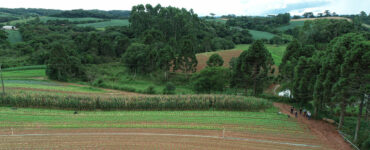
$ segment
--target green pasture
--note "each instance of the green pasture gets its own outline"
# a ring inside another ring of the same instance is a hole
[[[272,39],[275,35],[271,33],[262,31],[253,30],[249,30],[249,33],[252,35],[253,39],[257,40],[264,39],[268,39],[266,40]]]
[[[19,31],[17,30],[5,30],[8,34],[8,39],[7,39],[10,43],[14,43],[21,42],[23,41],[22,37]]]
[[[128,19],[112,19],[112,20],[101,22],[94,23],[80,24],[77,26],[84,27],[88,27],[103,28],[113,26],[128,26],[129,24],[129,23]]]
[[[101,20],[103,19],[97,18],[89,18],[91,17],[83,18],[69,18],[55,17],[51,17],[43,16],[45,17],[40,17],[40,21],[45,22],[47,22],[49,20],[67,20],[71,22],[76,21],[90,21]]]
[[[27,78],[40,77],[44,77],[46,76],[45,71],[45,69],[36,69],[34,70],[22,70],[8,71],[4,71],[3,74],[4,79],[18,79]]]

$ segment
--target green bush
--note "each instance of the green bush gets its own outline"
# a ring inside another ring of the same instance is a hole
[[[194,75],[191,80],[193,85],[194,90],[198,92],[199,93],[210,93],[216,91],[224,91],[224,90],[226,86],[229,82],[228,77],[229,79],[229,71],[227,68],[219,67],[207,67],[200,72]]]
[[[362,150],[366,150],[370,149],[370,138],[368,139],[361,144],[361,148]]]
[[[82,96],[45,95],[39,94],[27,94],[22,93],[18,94],[8,94],[3,97],[0,97],[0,106],[24,107],[57,108],[62,109],[85,110],[98,110],[96,109],[105,110],[211,110],[220,110],[243,111],[257,111],[269,108],[273,105],[268,100],[252,97],[231,96],[219,95],[207,95],[167,96],[136,96],[114,97],[104,97]]]
[[[163,94],[175,94],[176,87],[175,86],[173,83],[169,82],[169,84],[168,82],[163,90]]]
[[[150,86],[146,89],[146,93],[149,94],[155,94],[156,93],[154,89],[154,86]]]

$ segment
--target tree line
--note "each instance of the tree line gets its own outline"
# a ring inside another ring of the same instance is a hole
[[[364,103],[368,103],[368,98],[366,95],[370,95],[370,52],[369,33],[360,28],[356,28],[356,25],[345,20],[316,20],[314,21],[306,21],[303,27],[299,28],[296,36],[298,40],[294,40],[288,45],[280,66],[280,81],[287,88],[291,90],[294,101],[304,106],[312,103],[314,107],[314,113],[315,117],[328,114],[334,112],[334,108],[340,107],[340,113],[338,129],[343,127],[346,108],[353,104],[358,104],[358,120],[353,140],[357,143],[363,142],[367,137],[363,134],[360,136],[359,130]]]

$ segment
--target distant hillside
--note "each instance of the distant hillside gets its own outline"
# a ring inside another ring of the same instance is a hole
[[[113,19],[126,19],[129,17],[130,13],[130,11],[122,10],[103,11],[101,10],[87,10],[77,9],[79,10],[64,11],[57,14],[51,15],[51,16],[55,17],[74,18],[82,18],[89,17],[94,18]]]

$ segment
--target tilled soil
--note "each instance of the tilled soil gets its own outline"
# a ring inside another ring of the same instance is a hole
[[[279,139],[279,137],[269,137],[272,135],[261,135],[245,134],[231,131],[223,133],[223,131],[215,130],[192,130],[170,129],[13,129],[13,136],[11,130],[1,129],[0,144],[0,149],[208,149],[212,150],[217,149],[278,149],[327,149],[323,146],[317,144],[321,144],[315,140],[305,142],[307,143],[300,143],[301,141],[294,139]]]

